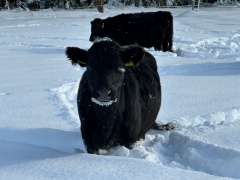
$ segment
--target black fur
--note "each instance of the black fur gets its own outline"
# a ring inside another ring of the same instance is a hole
[[[128,14],[123,14],[112,17],[105,19],[95,18],[91,23],[91,34],[89,40],[94,42],[98,38],[108,37],[116,41],[121,45],[127,45],[136,43],[143,47],[147,47],[148,48],[153,47],[157,50],[168,51],[172,51],[173,35],[173,17],[170,12],[164,11],[160,11],[156,12],[151,12]]]
[[[155,59],[150,53],[144,51],[144,49],[137,45],[126,46],[122,47],[117,43],[112,41],[101,41],[93,44],[91,48],[87,51],[78,48],[68,47],[66,50],[66,54],[73,64],[77,63],[76,59],[86,63],[87,68],[81,79],[77,98],[78,110],[81,123],[81,132],[88,153],[92,153],[97,154],[100,149],[107,150],[118,145],[122,145],[131,148],[131,145],[141,138],[144,138],[146,132],[152,128],[157,130],[157,125],[155,121],[160,108],[161,100],[161,89],[159,76],[157,72],[157,67]],[[110,100],[117,100],[108,106],[102,106],[93,102],[91,98],[97,99],[99,95],[99,90],[105,89],[112,91],[108,95]],[[133,62],[132,66],[125,67],[129,62]]]

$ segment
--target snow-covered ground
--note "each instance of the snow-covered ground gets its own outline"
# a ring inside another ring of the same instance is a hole
[[[107,7],[104,14],[97,13],[96,9],[61,11],[44,10],[35,12],[17,11],[0,11],[0,156],[0,179],[85,179],[172,179],[176,180],[197,179],[240,179],[240,63],[240,7],[222,7],[200,8],[200,12],[194,12],[186,8],[161,9],[149,8],[119,8]],[[162,106],[157,121],[161,123],[177,121],[181,127],[169,132],[150,131],[144,140],[137,142],[133,149],[129,150],[124,147],[118,147],[111,150],[104,156],[87,154],[82,141],[78,116],[76,106],[76,95],[79,81],[85,69],[78,67],[73,67],[64,55],[65,47],[70,46],[76,46],[87,49],[92,45],[88,40],[90,33],[90,21],[97,17],[105,18],[121,13],[148,11],[157,11],[166,10],[171,11],[174,17],[174,47],[175,53],[165,53],[147,49],[157,59],[158,69],[161,79],[163,97]]]

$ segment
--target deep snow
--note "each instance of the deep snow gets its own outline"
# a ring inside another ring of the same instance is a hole
[[[0,179],[165,179],[228,179],[233,178],[240,179],[240,141],[239,137],[240,127],[240,34],[239,7],[222,7],[200,8],[200,12],[194,12],[186,8],[163,9],[126,7],[122,8],[115,8],[108,6],[104,14],[99,14],[95,9],[60,11],[43,10],[34,12],[18,11],[0,11],[0,49],[1,53],[0,70]],[[76,107],[76,95],[79,81],[85,69],[78,67],[73,67],[64,55],[64,51],[67,46],[76,46],[87,49],[92,45],[88,40],[90,33],[90,21],[97,17],[106,18],[120,13],[148,11],[157,11],[160,10],[170,10],[174,17],[174,47],[175,53],[165,53],[147,49],[157,60],[159,73],[161,77],[163,96],[162,106],[157,121],[161,123],[177,121],[181,127],[169,132],[149,131],[144,140],[137,142],[133,149],[129,150],[124,147],[118,147],[111,150],[104,156],[86,154],[79,129],[80,125]]]

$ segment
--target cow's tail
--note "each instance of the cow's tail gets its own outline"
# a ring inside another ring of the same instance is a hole
[[[166,131],[174,129],[178,127],[179,127],[179,126],[178,122],[174,121],[172,122],[170,122],[166,124],[159,124],[155,122],[152,127],[151,129],[158,130],[165,130]]]

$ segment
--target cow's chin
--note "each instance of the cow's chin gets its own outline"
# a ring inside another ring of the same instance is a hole
[[[111,105],[112,105],[112,104],[117,102],[117,97],[115,100],[105,101],[100,101],[95,98],[91,98],[91,101],[96,104],[100,106],[104,106],[107,107]]]

